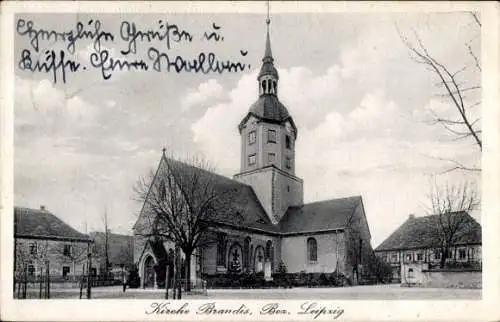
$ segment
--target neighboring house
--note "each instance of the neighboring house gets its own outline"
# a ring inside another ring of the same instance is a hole
[[[14,207],[14,268],[16,275],[24,274],[25,269],[28,276],[33,276],[38,275],[41,271],[46,272],[47,263],[48,264],[50,275],[64,277],[68,277],[82,274],[83,266],[86,262],[91,241],[88,236],[77,231],[41,206],[40,209],[34,209]]]
[[[112,233],[109,231],[107,236],[108,240],[108,252],[109,272],[116,276],[121,276],[122,271],[126,271],[133,265],[133,236]],[[94,243],[93,254],[94,261],[93,266],[98,267],[98,271],[97,274],[102,274],[105,272],[106,258],[105,254],[106,244],[106,234],[103,232],[92,232],[88,234]]]
[[[287,109],[278,99],[278,73],[274,65],[268,31],[263,62],[258,78],[259,97],[242,120],[238,127],[241,138],[241,171],[231,179],[162,156],[152,184],[160,184],[168,163],[187,172],[199,172],[201,176],[210,176],[221,189],[229,186],[237,192],[233,202],[243,218],[228,218],[225,222],[211,223],[218,230],[213,232],[216,242],[195,251],[191,264],[192,282],[204,274],[225,273],[236,268],[243,271],[264,272],[266,278],[270,278],[282,260],[290,273],[304,272],[331,273],[338,271],[351,278],[355,284],[362,272],[364,258],[373,254],[370,231],[365,214],[362,197],[358,196],[321,201],[307,204],[303,203],[303,180],[295,175],[295,143],[298,133],[295,123]],[[175,247],[170,242],[152,241],[143,236],[151,233],[149,208],[144,206],[134,227],[134,261],[139,270],[142,286],[153,287],[161,276],[156,276],[155,267],[169,264]]]
[[[393,282],[408,284],[418,284],[424,281],[423,272],[440,268],[441,256],[446,256],[446,268],[451,268],[457,270],[480,269],[482,265],[481,254],[481,226],[466,212],[455,213],[464,218],[469,224],[459,231],[457,240],[445,255],[441,253],[437,239],[439,235],[439,215],[434,215],[419,217],[412,215],[393,233],[375,249],[376,255],[391,265],[393,272]]]

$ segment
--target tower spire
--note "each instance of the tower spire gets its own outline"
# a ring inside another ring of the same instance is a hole
[[[276,69],[274,65],[274,60],[271,49],[270,32],[270,25],[269,0],[266,2],[267,6],[266,27],[266,35],[265,52],[262,61],[263,62],[258,77],[259,91],[259,95],[271,94],[276,96],[278,90],[277,85],[279,77]]]
[[[270,39],[270,32],[269,34],[270,25],[271,19],[270,21],[270,16],[269,1],[267,1],[267,12],[266,25],[266,29],[267,33],[266,38],[265,52],[263,61],[265,62],[266,57],[271,59],[271,63],[273,59],[272,55]]]

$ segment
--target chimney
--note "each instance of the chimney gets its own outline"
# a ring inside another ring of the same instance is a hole
[[[415,219],[415,215],[412,213],[410,213],[408,218],[409,220],[414,219]]]
[[[42,211],[46,211],[46,209],[45,205],[40,205],[40,210]]]

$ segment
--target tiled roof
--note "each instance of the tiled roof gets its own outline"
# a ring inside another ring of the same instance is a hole
[[[270,94],[265,94],[260,96],[256,102],[252,104],[249,110],[249,114],[253,115],[261,119],[269,121],[279,122],[283,122],[290,118],[289,112],[285,106],[281,103],[276,95]]]
[[[61,220],[53,214],[46,210],[30,209],[28,208],[14,207],[14,231],[15,237],[53,239],[63,239],[79,241],[84,241],[89,240],[88,236],[79,232]]]
[[[231,226],[235,228],[252,229],[271,234],[315,232],[328,230],[341,229],[345,228],[349,219],[353,214],[355,210],[362,202],[362,198],[359,196],[335,199],[324,201],[311,203],[295,207],[290,207],[285,214],[279,224],[275,225],[271,222],[256,195],[252,187],[237,181],[197,167],[175,160],[163,157],[161,162],[168,162],[171,167],[179,167],[187,173],[193,172],[197,172],[202,176],[209,176],[215,185],[215,189],[220,189],[221,192],[230,190],[234,192],[232,195],[232,202],[233,212],[238,212],[241,216],[225,216],[222,218],[213,218],[212,221],[225,225]],[[139,220],[134,227],[139,227]]]
[[[361,202],[361,196],[334,199],[306,204],[299,207],[290,207],[280,222],[280,230],[284,233],[291,233],[310,232],[326,230],[340,229],[345,228],[349,219],[353,214],[356,208]]]
[[[274,61],[271,48],[271,43],[270,38],[269,31],[268,29],[266,37],[265,52],[263,60],[263,64],[260,71],[259,76],[259,78],[264,75],[269,74],[274,75],[278,80],[279,76],[278,73],[273,63]]]
[[[406,249],[426,248],[431,247],[436,244],[436,239],[438,235],[439,219],[439,215],[429,215],[431,216],[417,217],[410,217],[395,231],[384,241],[377,247],[375,251],[382,251]],[[458,216],[466,216],[465,220],[468,220],[470,224],[467,229],[462,230],[456,244],[481,244],[481,227],[467,212],[454,213]]]
[[[211,181],[215,189],[219,190],[221,194],[231,190],[232,204],[233,212],[241,214],[238,216],[224,216],[221,218],[212,218],[212,221],[227,225],[262,230],[268,232],[279,232],[278,228],[271,223],[253,190],[252,187],[221,175],[172,159],[163,157],[161,162],[168,162],[169,166],[179,168],[186,173],[198,172],[199,175],[206,178]]]
[[[108,258],[109,262],[113,265],[118,265],[122,264],[126,265],[133,262],[133,236],[120,234],[108,233]],[[91,232],[89,235],[94,242],[97,257],[104,259],[105,241],[105,232]]]

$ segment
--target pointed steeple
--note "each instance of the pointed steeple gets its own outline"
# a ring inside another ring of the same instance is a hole
[[[268,19],[266,20],[267,28],[267,35],[265,47],[265,52],[263,60],[263,62],[266,62],[266,60],[270,60],[270,62],[273,62],[274,60],[272,55],[271,46],[270,36],[269,32],[269,28],[270,20]]]
[[[270,94],[277,95],[277,88],[279,76],[277,71],[274,65],[274,59],[272,54],[269,28],[270,26],[269,11],[266,21],[266,30],[267,28],[266,36],[265,51],[264,56],[262,60],[263,63],[258,76],[259,87],[259,91],[260,95]]]

